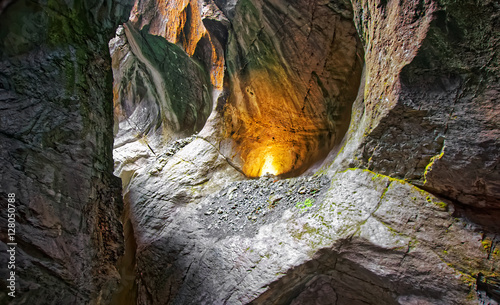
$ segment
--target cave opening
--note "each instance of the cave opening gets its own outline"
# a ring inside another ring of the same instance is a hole
[[[352,18],[352,7],[346,6],[337,10],[321,5],[310,8],[301,0],[290,5],[296,10],[310,12],[309,18],[297,19],[289,14],[290,8],[265,10],[246,1],[237,11],[232,24],[233,30],[230,35],[226,53],[227,75],[230,91],[223,110],[225,136],[234,141],[231,153],[247,177],[254,178],[269,174],[283,178],[298,176],[322,161],[343,138],[350,124],[352,105],[358,93],[364,61],[364,51]],[[318,15],[324,18],[314,18]]]
[[[242,1],[229,22],[215,6],[209,8],[211,15],[195,1],[187,1],[182,5],[167,0],[165,15],[150,17],[139,0],[132,11],[129,20],[110,43],[114,74],[114,96],[116,133],[119,139],[115,147],[117,165],[133,157],[123,157],[130,149],[120,151],[119,146],[139,141],[143,155],[154,154],[172,140],[187,137],[201,130],[212,112],[217,113],[221,121],[215,124],[223,130],[217,141],[228,143],[220,151],[250,179],[270,174],[282,178],[298,176],[322,161],[343,138],[349,126],[352,105],[358,93],[364,61],[364,51],[353,21],[352,6],[333,8],[323,4],[310,9],[303,0],[293,4],[296,10],[310,12],[310,18],[295,19],[284,9],[266,10],[250,1]],[[224,98],[217,99],[221,91]]]
[[[353,21],[352,6],[333,8],[323,4],[310,9],[303,0],[294,3],[295,9],[310,12],[310,18],[295,19],[284,9],[266,10],[247,1],[241,3],[229,22],[216,7],[210,7],[211,15],[195,1],[186,1],[183,6],[167,0],[165,15],[150,17],[140,1],[133,9],[129,20],[110,43],[114,72],[115,125],[115,133],[120,133],[115,148],[139,140],[144,154],[155,154],[173,140],[187,137],[201,130],[212,112],[216,112],[221,119],[216,125],[222,129],[222,134],[216,136],[220,142],[231,142],[220,151],[250,179],[270,174],[282,178],[298,176],[322,161],[343,138],[350,124],[352,105],[358,93],[364,61],[364,51]],[[118,151],[117,164],[124,163],[124,158]],[[217,99],[221,91],[224,98]]]
[[[166,146],[176,140],[188,137],[204,129],[210,116],[216,117],[212,140],[219,141],[219,152],[249,178],[271,175],[281,178],[298,176],[322,161],[343,138],[350,124],[352,105],[358,93],[364,61],[363,48],[353,21],[351,7],[344,8],[339,12],[325,5],[310,10],[300,7],[305,1],[294,2],[297,10],[310,11],[311,17],[298,20],[279,9],[271,11],[255,7],[248,9],[239,6],[230,22],[222,17],[215,7],[211,8],[215,13],[203,17],[197,1],[184,1],[185,6],[177,5],[175,1],[166,1],[164,15],[149,16],[146,1],[137,1],[128,21],[117,29],[116,35],[109,43],[112,60],[115,126],[115,175],[121,176],[125,195],[133,173],[148,162],[148,158],[163,154]],[[122,220],[130,229],[124,264],[135,264],[132,226],[127,215]],[[129,294],[136,295],[136,288],[130,280],[114,298],[119,299]],[[244,1],[240,6],[251,5],[251,1]],[[129,265],[123,272],[133,272]],[[314,15],[324,16],[315,20]]]
[[[128,196],[130,184],[136,172],[159,157],[167,157],[169,147],[178,148],[187,144],[186,139],[202,130],[214,108],[214,97],[221,91],[224,61],[222,41],[226,38],[218,21],[212,21],[209,26],[219,29],[216,36],[209,33],[201,19],[200,4],[196,1],[183,1],[169,0],[157,3],[158,7],[153,9],[150,2],[138,0],[130,12],[129,20],[117,28],[115,36],[108,43],[112,63],[113,77],[114,135],[113,157],[115,166],[114,174],[122,179],[124,212],[121,218],[124,230],[125,250],[117,265],[121,276],[120,286],[113,296],[111,304],[136,304],[138,293],[138,284],[136,260],[137,243],[130,208],[131,202]],[[151,10],[159,12],[151,16]]]

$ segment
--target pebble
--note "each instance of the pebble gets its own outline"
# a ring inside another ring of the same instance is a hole
[[[226,186],[218,193],[204,199],[200,204],[200,209],[202,225],[213,234],[217,236],[223,236],[237,234],[256,234],[258,227],[255,223],[272,223],[279,220],[286,209],[295,212],[297,203],[314,198],[315,203],[319,201],[327,189],[326,185],[330,182],[326,176],[313,176],[311,177],[302,177],[276,181],[272,177],[234,182]],[[314,210],[316,204],[302,211],[304,213]],[[218,226],[213,226],[214,222]]]

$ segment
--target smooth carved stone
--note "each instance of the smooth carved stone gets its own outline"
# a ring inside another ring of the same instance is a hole
[[[129,10],[131,2],[36,2],[19,0],[0,7],[0,196],[16,192],[18,214],[16,219],[18,295],[13,301],[0,290],[0,303],[21,304],[497,304],[500,266],[498,139],[498,5],[493,1],[346,1],[219,0],[211,1],[136,1],[130,23],[120,28],[110,44],[114,62],[108,56],[107,41]],[[116,140],[116,171],[122,176],[124,209],[121,202],[119,181],[112,176],[112,101],[111,68],[127,67],[115,79],[115,111],[119,121]],[[6,279],[6,244],[0,241],[0,278]],[[280,180],[277,176],[297,175],[308,169],[317,175]],[[0,214],[0,227],[7,228],[6,214]],[[310,166],[329,153],[324,163]],[[168,104],[166,96],[176,98]]]
[[[417,184],[421,177],[431,178],[446,152],[447,137],[435,130],[438,125],[421,106],[434,100],[412,98],[429,87],[412,86],[411,66],[421,64],[418,52],[429,43],[439,10],[449,9],[445,4],[428,3],[419,8],[416,2],[374,4],[363,1],[349,3],[342,1],[309,7],[305,1],[297,1],[285,6],[280,2],[240,1],[235,7],[233,2],[215,1],[231,20],[233,28],[229,32],[227,56],[227,87],[217,102],[217,113],[223,122],[215,120],[211,127],[224,126],[224,134],[220,135],[213,129],[205,129],[205,134],[213,133],[209,144],[198,139],[158,164],[151,162],[134,177],[126,194],[138,240],[137,271],[145,275],[138,282],[138,304],[189,304],[193,303],[266,304],[336,303],[341,304],[474,304],[494,301],[495,296],[479,277],[483,272],[490,283],[496,283],[499,260],[494,215],[472,214],[467,208],[443,201],[405,181],[359,169],[344,171],[349,166],[367,166],[384,172],[383,165],[403,173],[414,167],[410,181]],[[276,181],[275,174],[302,172],[319,156],[322,146],[326,152],[344,136],[338,123],[346,130],[350,118],[352,123],[341,145],[325,161],[322,182],[301,178]],[[449,115],[447,103],[436,103],[434,115],[445,118]],[[242,178],[234,169],[234,164],[248,176],[266,175],[258,180],[233,182]],[[459,87],[451,77],[440,97],[457,98],[446,90]],[[277,147],[282,154],[268,162],[268,147]],[[352,113],[336,108],[335,117],[326,106],[343,105],[349,109],[352,102]],[[478,178],[477,187],[498,183],[493,173],[487,183]],[[336,137],[317,138],[321,132],[335,132]],[[316,66],[326,67],[322,75],[315,70]],[[353,17],[356,31],[348,20]],[[329,104],[335,96],[338,104]],[[366,65],[362,74],[363,56]]]
[[[115,174],[122,178],[125,187],[136,169],[144,165],[149,159],[163,154],[166,143],[189,136],[202,129],[212,109],[212,93],[209,77],[204,69],[180,48],[161,37],[151,35],[145,31],[137,31],[129,22],[117,29],[117,36],[110,41],[110,51],[112,56],[114,80],[115,147],[114,151],[115,165]]]
[[[130,18],[130,22],[136,29],[148,31],[151,35],[164,37],[168,41],[172,43],[181,45],[188,55],[198,57],[204,64],[207,70],[210,74],[212,83],[214,87],[220,90],[223,84],[224,68],[224,55],[225,39],[224,35],[210,26],[206,27],[207,23],[212,25],[217,24],[222,25],[222,28],[229,27],[229,23],[224,15],[212,1],[184,0],[169,0],[165,1],[147,0],[137,0],[131,13]]]

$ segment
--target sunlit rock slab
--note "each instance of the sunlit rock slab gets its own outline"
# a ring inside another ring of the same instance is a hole
[[[171,182],[181,166],[180,161],[172,161],[177,164],[169,169],[161,181],[154,177],[135,182],[148,188],[140,191],[130,191],[128,196],[137,219],[135,225],[138,248],[139,296],[139,304],[249,304],[286,304],[320,296],[331,300],[338,299],[339,304],[408,304],[407,302],[426,302],[430,304],[477,304],[477,297],[473,287],[475,275],[479,272],[490,275],[500,266],[498,255],[491,255],[484,247],[484,241],[491,237],[481,234],[481,228],[453,217],[453,207],[408,183],[364,170],[354,169],[339,173],[325,183],[324,176],[277,181],[266,179],[228,183],[210,197],[196,198],[203,190],[196,186],[203,183],[186,168],[174,190]],[[226,225],[226,230],[214,231],[212,227],[219,220]],[[319,195],[315,198],[311,191],[316,189]]]

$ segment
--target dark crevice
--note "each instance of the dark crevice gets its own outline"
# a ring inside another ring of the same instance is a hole
[[[202,20],[203,24],[212,37],[213,37],[218,40],[223,48],[225,48],[227,44],[228,36],[228,28],[222,22],[212,19],[204,19]]]
[[[181,31],[179,31],[179,36],[177,40],[183,45],[187,45],[189,42],[191,28],[192,12],[191,4],[188,4],[181,14],[184,24],[181,24]]]
[[[125,203],[124,212],[122,218],[124,237],[124,242],[125,248],[123,256],[118,260],[117,267],[121,278],[119,286],[112,297],[110,305],[135,305],[137,302],[138,287],[137,286],[136,261],[137,242],[136,242],[132,223],[130,219],[130,212],[129,205],[124,199]]]

